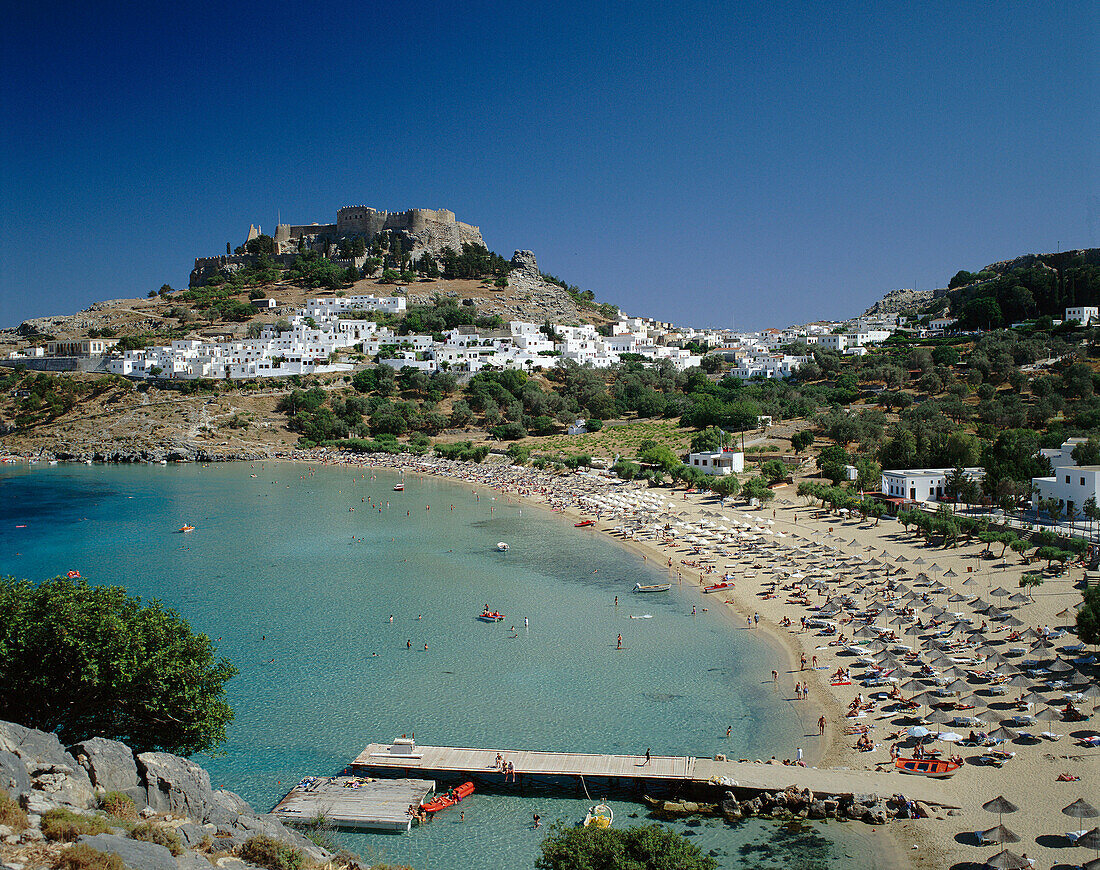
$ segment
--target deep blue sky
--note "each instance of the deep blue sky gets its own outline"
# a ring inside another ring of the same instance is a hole
[[[890,288],[943,286],[954,272],[1028,252],[1100,245],[1100,6],[1093,0],[1048,3],[769,3],[738,3],[421,3],[93,4],[7,3],[0,35],[0,327],[31,316],[72,312],[98,299],[141,295],[165,282],[184,287],[194,259],[242,243],[249,223],[331,221],[341,205],[362,204],[392,210],[445,207],[480,227],[489,247],[509,257],[515,247],[534,249],[541,267],[629,311],[690,324],[758,328],[856,314]]]

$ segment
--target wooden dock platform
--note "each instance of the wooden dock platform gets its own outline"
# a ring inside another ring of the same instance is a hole
[[[496,760],[498,754],[514,765],[518,783],[533,777],[583,777],[615,779],[638,782],[710,784],[728,783],[730,787],[777,792],[793,785],[820,794],[903,794],[908,798],[943,806],[954,805],[949,781],[888,772],[804,767],[718,760],[685,756],[664,756],[610,755],[529,750],[418,746],[412,740],[400,739],[391,744],[371,742],[351,764],[356,771],[420,772],[437,776],[473,776],[503,781]]]
[[[420,779],[373,779],[349,776],[332,777],[307,777],[288,793],[271,812],[284,823],[303,825],[323,815],[327,823],[338,828],[350,830],[404,831],[410,830],[412,820],[407,811],[410,806],[420,804],[435,788],[435,781]]]

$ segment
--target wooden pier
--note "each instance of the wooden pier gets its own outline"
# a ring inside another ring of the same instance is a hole
[[[366,779],[359,777],[339,776],[335,777],[310,777],[305,779],[287,794],[271,812],[284,823],[302,825],[323,816],[326,823],[338,828],[350,830],[405,831],[410,829],[412,819],[408,812],[409,806],[419,806],[426,796],[435,790],[435,781],[419,779]]]
[[[476,777],[501,783],[505,777],[497,765],[497,754],[514,765],[517,784],[533,778],[583,778],[621,780],[626,784],[708,784],[760,791],[781,791],[792,785],[819,794],[899,794],[934,805],[951,806],[950,782],[892,772],[804,767],[679,756],[609,755],[529,750],[418,746],[410,739],[399,739],[391,743],[371,743],[353,760],[353,770],[368,772],[419,772],[439,777]]]

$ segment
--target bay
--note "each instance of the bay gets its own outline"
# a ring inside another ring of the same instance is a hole
[[[177,609],[241,670],[228,687],[236,718],[219,754],[197,757],[219,786],[238,792],[258,809],[267,810],[302,776],[336,773],[370,743],[410,733],[425,744],[595,752],[792,757],[817,715],[777,696],[769,672],[784,663],[779,651],[711,609],[695,592],[675,588],[668,595],[630,595],[634,583],[667,581],[666,572],[592,531],[575,529],[565,518],[470,485],[409,475],[398,493],[396,472],[272,463],[208,466],[22,466],[0,470],[0,572],[38,580],[77,569],[92,583],[116,584]],[[425,868],[532,866],[545,830],[533,831],[531,815],[576,822],[591,801],[558,792],[511,793],[501,790],[464,801],[465,821],[450,813],[406,835],[337,834],[339,841],[368,857]],[[755,821],[735,826],[708,820],[674,824],[727,867],[819,867],[847,856],[870,868],[881,861],[852,827],[807,825],[790,829]],[[619,820],[646,819],[646,808],[628,800],[611,800]],[[485,624],[475,618],[485,604],[507,615],[503,623]]]

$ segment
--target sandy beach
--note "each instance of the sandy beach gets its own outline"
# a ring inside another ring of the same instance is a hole
[[[985,545],[975,542],[949,549],[931,546],[890,518],[860,522],[806,505],[786,486],[766,509],[750,510],[703,493],[646,488],[591,471],[563,475],[500,464],[476,465],[427,457],[302,453],[287,459],[387,468],[457,480],[593,523],[577,532],[607,534],[648,562],[664,566],[671,583],[697,587],[729,581],[733,586],[699,596],[698,607],[724,611],[735,629],[757,631],[776,648],[777,697],[792,700],[807,723],[826,718],[825,735],[805,738],[804,763],[823,767],[892,770],[891,746],[903,757],[913,757],[916,742],[944,757],[961,756],[963,764],[950,779],[941,780],[945,806],[931,819],[891,821],[882,832],[903,861],[920,868],[983,863],[1003,847],[994,843],[980,844],[974,834],[997,826],[998,815],[982,809],[982,804],[1002,794],[1020,809],[1001,820],[1021,839],[1009,848],[1034,860],[1037,867],[1078,866],[1094,853],[1067,840],[1065,833],[1095,828],[1096,819],[1069,817],[1060,811],[1080,797],[1095,804],[1100,796],[1100,746],[1087,746],[1082,739],[1095,734],[1096,666],[1067,631],[1080,598],[1078,567],[1024,595],[1018,584],[1025,567],[1019,556],[980,558]],[[919,741],[908,733],[917,726],[931,733]],[[1068,701],[1085,719],[1062,713]],[[840,668],[850,672],[851,680],[833,679]],[[987,737],[967,746],[971,731]],[[803,698],[796,696],[795,683],[805,686]]]

